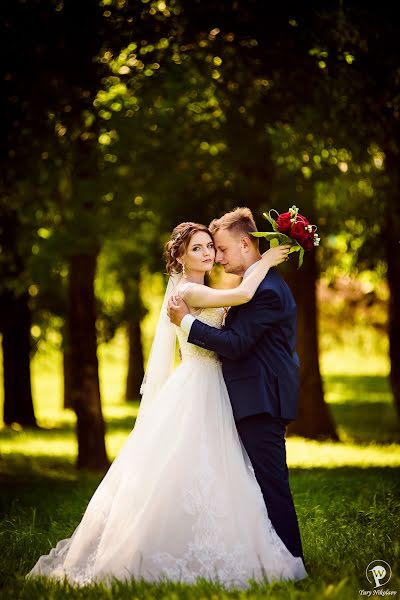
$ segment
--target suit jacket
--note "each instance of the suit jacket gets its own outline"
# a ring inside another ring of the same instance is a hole
[[[288,420],[295,420],[297,413],[299,382],[299,362],[296,350],[296,305],[291,291],[276,269],[272,267],[257,290],[252,300],[246,304],[230,308],[223,328],[219,330],[197,320],[193,321],[188,341],[201,347],[217,352],[221,359],[223,373],[236,421],[255,414],[265,413]]]

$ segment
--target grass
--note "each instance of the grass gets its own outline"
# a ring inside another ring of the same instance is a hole
[[[98,585],[75,589],[63,584],[37,580],[26,582],[24,576],[41,554],[46,553],[59,539],[69,536],[78,523],[89,499],[102,476],[74,470],[76,450],[73,414],[61,409],[60,359],[57,354],[48,353],[34,358],[33,381],[37,415],[43,428],[39,431],[0,429],[0,481],[2,489],[0,507],[3,519],[0,525],[0,599],[84,599],[184,599],[271,598],[284,599],[357,598],[360,589],[373,590],[365,576],[365,569],[371,560],[384,559],[392,566],[393,577],[384,589],[399,590],[400,490],[400,457],[397,426],[383,362],[369,360],[370,370],[366,372],[364,357],[353,354],[351,362],[346,361],[341,373],[342,355],[332,353],[322,361],[326,396],[338,427],[341,443],[327,443],[291,438],[287,442],[291,483],[303,539],[308,579],[295,583],[254,584],[247,592],[225,591],[221,586],[203,581],[194,586],[168,583],[150,584],[143,582],[115,583],[111,589]],[[104,411],[107,423],[107,449],[111,458],[117,454],[134,423],[138,404],[125,405],[121,400],[123,389],[125,344],[121,336],[110,346],[100,349],[100,360]],[[375,372],[370,369],[372,364],[379,365]]]

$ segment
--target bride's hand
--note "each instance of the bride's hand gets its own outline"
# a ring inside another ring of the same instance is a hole
[[[291,245],[279,245],[271,248],[262,255],[262,260],[266,262],[270,267],[279,265],[286,260],[288,260],[289,250],[290,252]]]
[[[167,309],[167,313],[170,320],[175,325],[179,326],[184,316],[190,312],[188,307],[183,299],[177,294],[169,298]]]

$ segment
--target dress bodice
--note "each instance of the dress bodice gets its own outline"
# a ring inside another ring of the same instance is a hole
[[[188,342],[188,336],[181,327],[176,327],[178,339],[182,357],[182,361],[192,360],[195,359],[219,364],[219,359],[216,353],[197,346]],[[225,312],[223,308],[206,308],[201,310],[199,314],[194,316],[199,320],[213,327],[220,329],[222,326]]]

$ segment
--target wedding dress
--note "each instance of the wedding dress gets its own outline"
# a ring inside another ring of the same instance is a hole
[[[302,579],[307,575],[301,558],[292,555],[275,532],[267,513],[262,494],[249,459],[237,433],[230,402],[217,355],[187,342],[187,336],[180,327],[176,329],[183,360],[158,391],[157,402],[148,403],[144,416],[137,421],[124,446],[92,497],[80,523],[70,539],[61,540],[47,555],[41,557],[27,576],[42,575],[80,585],[96,581],[143,579],[150,581],[168,580],[193,583],[200,577],[219,582],[229,588],[247,589],[249,579],[260,580]],[[222,327],[224,309],[203,309],[197,318],[215,327]]]

